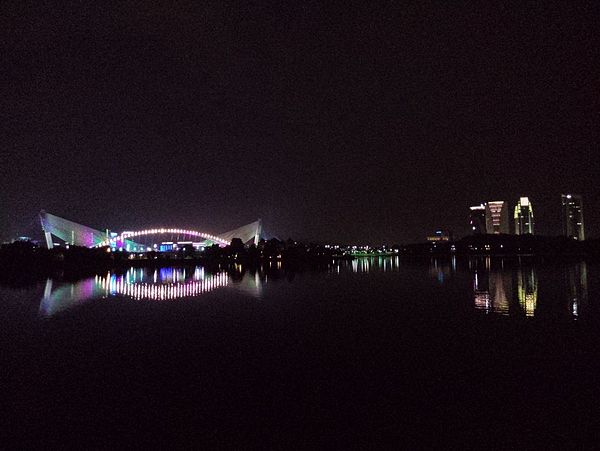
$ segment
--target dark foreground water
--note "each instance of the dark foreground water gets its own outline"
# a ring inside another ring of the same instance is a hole
[[[2,442],[14,447],[55,447],[75,444],[85,448],[135,446],[268,448],[408,448],[451,447],[532,448],[547,444],[569,448],[596,442],[600,409],[600,312],[599,308],[600,266],[577,262],[558,264],[486,259],[403,262],[393,258],[355,260],[320,269],[290,271],[275,265],[252,272],[238,266],[230,271],[212,271],[199,267],[130,270],[121,274],[108,273],[75,282],[53,279],[22,285],[18,279],[0,286],[1,385],[4,411],[1,418]]]

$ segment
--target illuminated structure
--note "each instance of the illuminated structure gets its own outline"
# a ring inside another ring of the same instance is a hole
[[[519,235],[530,234],[534,234],[534,219],[533,215],[532,206],[528,198],[529,197],[521,197],[519,201],[515,207],[514,213],[515,229],[515,234]]]
[[[42,228],[44,232],[47,246],[50,250],[54,245],[52,235],[67,243],[79,246],[92,247],[100,243],[107,238],[107,233],[70,221],[48,213],[42,210],[39,215]]]
[[[509,224],[507,203],[503,201],[489,201],[485,206],[486,229],[488,234],[509,234]]]
[[[130,238],[137,238],[152,235],[165,235],[183,237],[183,239],[177,239],[177,243],[172,239],[168,241],[163,241],[161,251],[177,249],[177,244],[191,244],[195,247],[205,247],[209,245],[216,244],[223,246],[227,246],[229,242],[215,235],[205,233],[192,230],[173,228],[158,228],[156,229],[149,229],[138,231],[126,231],[114,237],[108,238],[95,246],[98,247],[110,246],[112,248],[117,248],[135,252],[143,252],[147,250],[146,246],[131,241]],[[192,239],[190,242],[186,240]],[[196,239],[195,243],[193,239]]]
[[[427,237],[427,241],[432,242],[436,242],[453,241],[453,236],[451,231],[441,229],[437,229],[439,230],[436,230],[434,235],[431,235]]]
[[[484,204],[478,206],[474,206],[470,207],[470,224],[471,230],[473,234],[485,234],[487,230],[486,227],[486,208]]]
[[[87,247],[103,247],[108,246],[115,250],[123,250],[133,252],[145,252],[151,250],[158,250],[157,246],[149,247],[145,244],[138,242],[151,235],[165,236],[169,239],[160,243],[165,245],[163,250],[176,250],[178,246],[191,245],[196,248],[206,247],[215,244],[223,247],[229,244],[233,238],[239,238],[246,244],[252,243],[258,244],[262,231],[262,225],[260,220],[254,222],[234,230],[217,235],[190,229],[174,228],[156,228],[137,231],[128,231],[117,234],[97,230],[42,211],[40,215],[40,222],[45,235],[47,246],[50,249],[54,247],[53,236],[58,238],[68,244]]]
[[[582,241],[585,239],[583,214],[582,198],[580,195],[570,194],[561,194],[562,208],[562,217],[563,235],[575,240]]]

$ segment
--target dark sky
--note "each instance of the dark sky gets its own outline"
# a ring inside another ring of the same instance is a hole
[[[522,194],[532,199],[538,232],[556,235],[560,226],[560,192],[583,194],[588,236],[600,237],[599,161],[600,109],[599,2],[522,2],[460,6],[460,2],[417,2],[417,6],[402,6],[396,1],[349,8],[348,3],[282,2],[111,2],[23,1],[0,2],[0,239],[34,231],[36,213],[41,209],[93,227],[120,230],[155,225],[191,226],[211,232],[226,231],[261,217],[268,232],[282,238],[349,241],[366,243],[418,241],[437,227],[452,228],[459,235],[467,233],[468,207],[484,200],[508,200],[513,205]]]

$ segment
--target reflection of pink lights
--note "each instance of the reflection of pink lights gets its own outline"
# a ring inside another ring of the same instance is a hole
[[[480,310],[484,310],[485,312],[489,312],[491,307],[490,298],[489,292],[480,291],[476,291],[474,300],[475,304],[475,308]]]
[[[40,306],[40,313],[45,316],[51,316],[58,312],[90,299],[97,299],[115,295],[125,296],[137,300],[171,300],[194,297],[207,293],[220,287],[229,286],[229,276],[225,272],[206,277],[203,270],[194,272],[195,276],[202,277],[189,280],[180,282],[162,283],[148,283],[129,281],[127,277],[119,276],[109,273],[105,277],[97,276],[72,284],[63,285],[53,290],[52,280],[48,279]]]
[[[77,285],[78,291],[78,295],[82,298],[89,298],[94,296],[94,290],[96,285],[95,283],[95,279],[90,278],[82,283]]]
[[[137,300],[147,299],[156,300],[167,300],[198,296],[198,295],[209,292],[220,287],[227,286],[229,282],[229,276],[225,273],[220,273],[202,280],[194,280],[186,282],[172,282],[167,284],[139,283],[127,283],[124,277],[114,278],[109,277],[100,279],[99,283],[107,294],[127,296]]]

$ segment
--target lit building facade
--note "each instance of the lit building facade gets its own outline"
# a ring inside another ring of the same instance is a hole
[[[490,234],[509,234],[509,222],[508,207],[506,201],[489,201],[485,206],[486,231]]]
[[[442,229],[437,229],[439,230],[436,230],[434,235],[431,235],[427,237],[427,241],[434,242],[454,241],[453,240],[453,235],[451,231]]]
[[[534,220],[532,207],[531,203],[527,197],[521,197],[515,208],[514,212],[515,234],[519,235],[530,234],[534,234]]]
[[[569,194],[561,194],[562,208],[562,215],[563,235],[582,242],[585,238],[583,212],[582,199],[581,195]]]
[[[470,227],[473,234],[486,234],[486,206],[482,204],[478,206],[474,206],[470,207]]]

